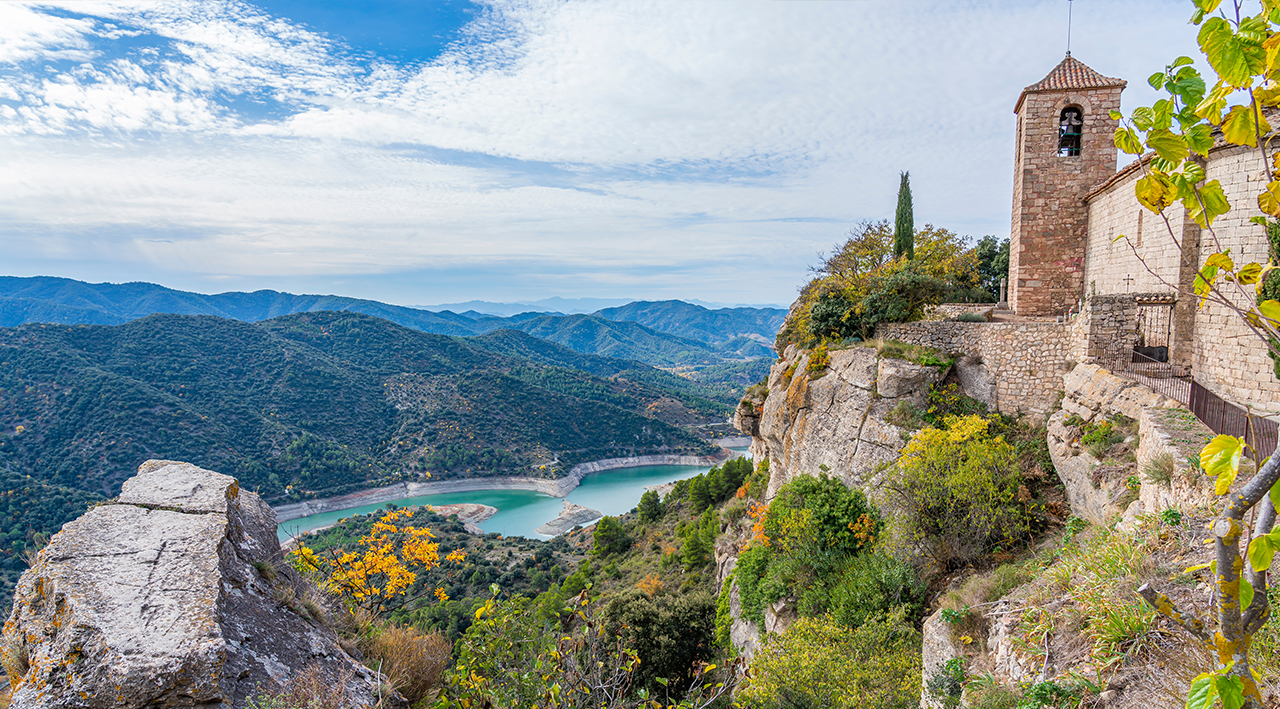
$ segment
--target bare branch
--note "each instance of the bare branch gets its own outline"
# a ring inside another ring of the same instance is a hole
[[[1137,589],[1137,593],[1161,614],[1177,623],[1190,633],[1206,644],[1212,644],[1212,639],[1205,627],[1204,623],[1192,614],[1185,613],[1175,607],[1167,596],[1154,590],[1148,582]]]

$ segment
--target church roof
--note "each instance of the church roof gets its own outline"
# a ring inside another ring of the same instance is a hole
[[[1045,77],[1039,82],[1025,88],[1019,98],[1014,112],[1019,112],[1027,94],[1034,93],[1117,87],[1123,88],[1128,84],[1125,80],[1103,76],[1069,54]]]

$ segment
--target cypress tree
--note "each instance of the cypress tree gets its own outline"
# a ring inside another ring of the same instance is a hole
[[[896,259],[905,255],[909,260],[914,258],[914,223],[912,201],[909,180],[909,172],[902,172],[895,220],[894,243],[894,253]]]

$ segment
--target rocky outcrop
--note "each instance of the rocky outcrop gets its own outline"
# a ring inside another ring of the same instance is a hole
[[[810,354],[790,346],[782,360],[773,366],[768,382],[769,394],[755,415],[740,408],[736,418],[743,433],[755,433],[751,452],[756,461],[769,459],[771,476],[768,495],[773,496],[779,487],[794,476],[829,471],[850,486],[865,490],[871,488],[871,477],[880,464],[894,460],[905,443],[905,430],[889,422],[898,406],[923,407],[929,384],[939,381],[946,372],[938,367],[918,365],[904,360],[880,358],[873,348],[857,347],[830,352],[830,366],[816,379],[806,372]]]
[[[576,526],[597,520],[604,516],[600,511],[574,504],[566,500],[562,504],[562,510],[556,518],[547,523],[540,526],[534,530],[538,535],[556,536],[562,534],[572,529]]]
[[[93,508],[55,535],[17,585],[13,608],[4,628],[3,660],[13,689],[13,707],[242,707],[250,697],[282,688],[300,672],[314,666],[331,682],[343,682],[347,707],[403,706],[400,696],[388,691],[385,679],[352,659],[338,644],[337,637],[297,600],[308,589],[282,561],[273,512],[255,494],[241,490],[234,478],[178,462],[152,460],[142,465],[137,476],[125,482],[118,501]]]

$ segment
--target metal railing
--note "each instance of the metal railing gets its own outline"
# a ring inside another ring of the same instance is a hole
[[[1275,421],[1251,415],[1244,410],[1226,401],[1193,380],[1191,384],[1189,409],[1208,427],[1216,433],[1243,437],[1248,444],[1264,456],[1269,456],[1276,448],[1280,433],[1280,426]]]
[[[1101,363],[1118,376],[1137,382],[1158,393],[1185,405],[1189,405],[1191,398],[1192,379],[1183,372],[1182,368],[1167,361],[1167,348],[1144,348],[1144,352],[1135,351]]]

